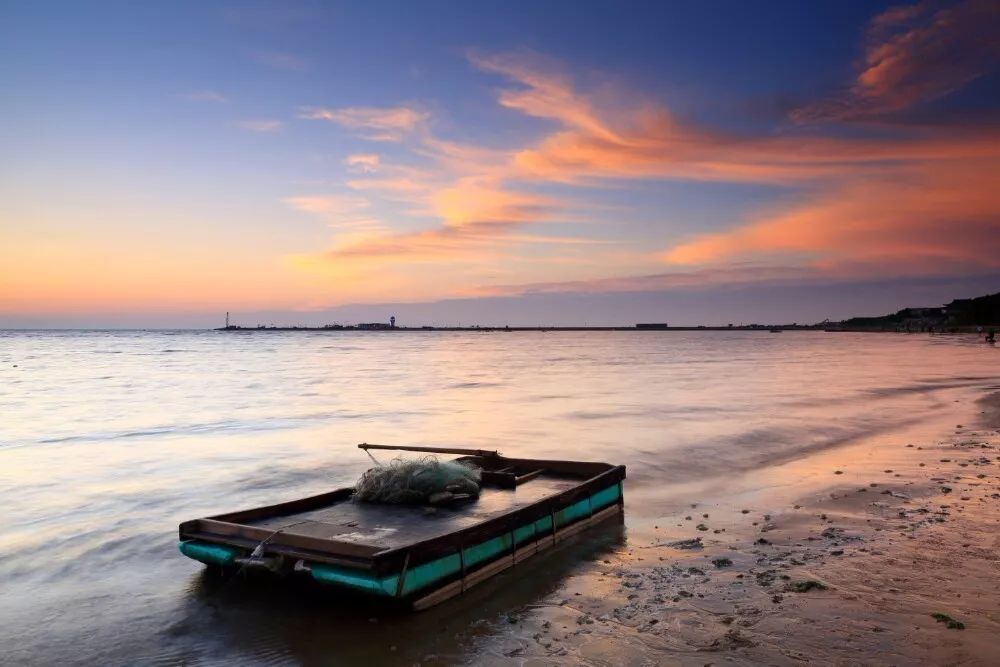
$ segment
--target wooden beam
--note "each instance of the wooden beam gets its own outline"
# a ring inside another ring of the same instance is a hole
[[[515,486],[522,484],[531,480],[537,477],[545,472],[545,469],[538,469],[516,477],[515,482]]]
[[[485,457],[500,457],[499,451],[494,450],[489,450],[419,446],[406,446],[384,445],[362,443],[357,446],[364,450],[393,450],[462,455]]]
[[[405,581],[408,571],[410,555],[408,551],[404,560],[402,569],[397,580],[397,587],[395,593],[395,597],[400,598],[404,589]]]
[[[284,545],[269,542],[267,546],[268,553],[273,553],[303,560],[312,563],[323,563],[364,570],[371,570],[372,566],[371,560],[353,560],[346,557],[337,557],[308,550],[298,549]],[[260,540],[253,540],[236,536],[222,536],[211,533],[204,533],[195,531],[181,534],[181,540],[193,539],[216,544],[225,544],[243,548],[249,553],[260,544]]]
[[[293,514],[327,506],[348,499],[353,494],[354,488],[341,488],[332,491],[313,496],[275,504],[210,516],[206,518],[235,523],[243,523],[269,517]]]
[[[484,470],[481,473],[481,480],[483,484],[490,484],[498,486],[502,488],[512,489],[516,487],[517,483],[517,478],[514,472],[500,472]]]
[[[266,543],[265,551],[271,550],[273,546],[280,545],[313,551],[333,556],[345,556],[351,558],[370,559],[384,548],[378,546],[354,543],[296,533],[295,526],[274,530],[262,528],[212,519],[198,519],[195,527],[187,528],[204,534],[222,537],[230,536]]]

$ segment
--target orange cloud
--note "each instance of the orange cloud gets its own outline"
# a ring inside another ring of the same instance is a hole
[[[453,186],[441,189],[433,194],[430,201],[434,212],[443,220],[445,225],[453,227],[486,223],[519,223],[531,221],[540,221],[544,219],[546,208],[551,206],[551,200],[532,195],[507,191],[492,182],[472,177],[458,180]]]
[[[994,70],[1000,60],[1000,5],[994,0],[966,0],[955,5],[932,10],[933,4],[926,2],[911,6],[891,8],[872,19],[869,25],[863,67],[850,89],[844,94],[792,111],[793,120],[804,122],[867,117],[903,110],[916,104],[943,97]]]
[[[410,261],[471,260],[485,252],[491,253],[518,240],[510,235],[510,231],[522,225],[547,219],[553,203],[550,199],[505,190],[496,183],[471,178],[461,179],[452,186],[437,190],[429,196],[428,201],[432,213],[442,220],[443,226],[439,228],[400,234],[376,234],[350,240],[323,254],[330,259],[396,258]]]
[[[790,255],[818,267],[849,267],[856,271],[861,264],[898,274],[899,270],[933,273],[1000,267],[1000,193],[995,184],[995,175],[1000,167],[1000,145],[994,145],[994,157],[989,159],[921,164],[878,178],[852,181],[814,200],[726,232],[704,235],[673,247],[663,255],[666,261],[677,264],[716,263],[729,260]]]
[[[500,73],[527,89],[523,91],[501,91],[501,103],[534,115],[560,120],[563,126],[533,146],[513,151],[510,178],[576,183],[586,180],[652,178],[678,180],[711,180],[741,182],[792,182],[854,173],[867,165],[881,170],[886,162],[988,155],[993,149],[983,146],[981,134],[952,132],[948,135],[916,135],[894,138],[852,139],[811,136],[743,136],[695,126],[675,119],[667,108],[638,101],[621,109],[613,104],[601,105],[574,89],[562,75],[539,73],[529,68],[524,54],[514,59],[477,59],[473,62],[491,72]]]

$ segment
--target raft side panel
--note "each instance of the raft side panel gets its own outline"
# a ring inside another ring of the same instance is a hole
[[[352,489],[344,488],[307,498],[181,523],[180,540],[223,549],[219,552],[198,552],[196,547],[180,547],[183,553],[203,562],[229,562],[264,543],[263,552],[300,559],[310,565],[313,578],[385,596],[405,597],[434,585],[441,585],[461,574],[463,580],[507,553],[516,561],[519,551],[535,553],[548,536],[584,519],[591,520],[616,500],[621,505],[621,482],[625,476],[625,467],[601,463],[469,456],[461,458],[498,471],[542,471],[524,483],[512,489],[485,488],[478,502],[451,508],[437,508],[430,513],[424,507],[372,505],[351,502]]]
[[[500,534],[505,534],[561,511],[566,512],[572,504],[577,506],[561,519],[556,517],[557,527],[569,521],[589,513],[590,509],[585,501],[591,495],[618,483],[625,478],[625,466],[616,466],[589,480],[582,480],[570,488],[517,510],[448,534],[392,549],[376,554],[374,568],[378,572],[385,574],[399,570],[406,553],[410,553],[411,562],[423,562],[455,552],[459,545],[481,542]],[[520,488],[528,488],[534,481]]]
[[[398,590],[403,597],[459,574],[463,566],[471,573],[480,565],[493,561],[506,554],[514,555],[514,547],[530,540],[537,540],[552,533],[552,517],[548,516],[515,529],[509,533],[463,548],[460,555],[456,553],[410,568],[405,572],[403,586],[399,587],[400,573],[382,576],[353,571],[343,568],[321,565],[314,566],[311,571],[314,579],[329,583],[344,585],[378,595],[395,596]],[[583,518],[589,518],[620,500],[620,488],[617,483],[583,500],[555,513],[557,528],[571,527]]]

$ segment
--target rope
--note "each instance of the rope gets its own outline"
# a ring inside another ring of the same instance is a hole
[[[219,609],[214,605],[215,599],[221,597],[224,593],[228,591],[234,580],[238,578],[249,564],[245,561],[223,584],[207,601],[208,605],[217,611]],[[251,551],[250,558],[258,558],[262,556],[264,546],[276,536],[283,531],[300,524],[309,522],[305,520],[282,526],[270,534]]]

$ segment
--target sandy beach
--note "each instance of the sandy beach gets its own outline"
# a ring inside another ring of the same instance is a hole
[[[720,503],[700,493],[686,508],[629,531],[627,548],[600,555],[545,600],[510,613],[509,625],[486,638],[469,638],[480,646],[476,664],[682,665],[755,664],[996,665],[996,639],[1000,634],[1000,599],[995,592],[1000,568],[1000,393],[992,393],[968,405],[954,398],[957,421],[933,439],[907,441],[910,434],[893,434],[784,465],[777,474],[799,482],[757,493],[756,503],[742,506],[731,497]]]

